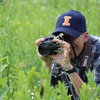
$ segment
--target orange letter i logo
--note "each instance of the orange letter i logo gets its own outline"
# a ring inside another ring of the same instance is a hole
[[[64,21],[62,25],[65,26],[70,26],[69,20],[73,17],[70,16],[65,16],[64,19]]]

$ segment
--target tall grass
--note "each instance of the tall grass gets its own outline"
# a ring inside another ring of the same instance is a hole
[[[86,18],[87,20],[87,31],[91,34],[100,36],[100,32],[99,28],[100,24],[99,22],[100,8],[100,1],[98,0],[0,0],[0,100],[29,100],[34,99],[41,100],[39,96],[39,92],[41,88],[40,82],[40,78],[45,78],[45,82],[44,83],[48,90],[49,91],[45,90],[47,92],[51,92],[51,96],[45,94],[42,100],[56,100],[63,98],[63,94],[60,95],[62,96],[57,96],[56,93],[53,99],[52,95],[53,96],[55,92],[60,91],[58,92],[64,91],[63,84],[62,86],[59,82],[60,85],[58,89],[59,90],[54,90],[53,87],[48,87],[48,86],[50,79],[46,71],[41,70],[42,67],[43,69],[42,61],[37,57],[36,50],[35,42],[38,38],[50,35],[53,32],[55,25],[57,17],[61,14],[72,9],[78,10],[82,12]],[[93,87],[95,86],[92,81]],[[88,100],[95,100],[93,99],[87,99]],[[71,97],[66,97],[67,99]],[[97,92],[94,94],[97,95]],[[61,91],[59,89],[63,89]],[[89,90],[85,90],[83,91],[87,91]],[[86,99],[82,99],[82,100],[86,100]]]

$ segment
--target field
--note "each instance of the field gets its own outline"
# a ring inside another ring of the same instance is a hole
[[[81,11],[83,13],[87,20],[87,32],[90,34],[100,36],[100,21],[99,23],[100,17],[100,0],[0,0],[0,100],[53,100],[70,100],[70,96],[66,96],[66,93],[63,84],[59,83],[57,90],[56,90],[52,87],[49,86],[50,78],[50,76],[44,66],[44,65],[37,55],[36,51],[37,47],[36,48],[35,42],[37,39],[42,37],[49,36],[53,31],[54,30],[56,21],[58,16],[63,13],[73,9]],[[88,77],[91,77],[89,81],[89,85],[88,86],[84,85],[84,89],[83,89],[81,97],[82,99],[80,100],[100,100],[100,88],[96,87],[95,86],[92,73],[88,73]],[[41,89],[40,80],[42,78],[44,78],[44,90],[46,94],[41,99],[39,94]],[[62,94],[58,96],[55,92],[58,92]]]

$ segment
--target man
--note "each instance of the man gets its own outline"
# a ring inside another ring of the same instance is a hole
[[[44,61],[47,67],[51,69],[52,73],[52,75],[51,84],[55,86],[59,80],[65,83],[66,86],[69,86],[68,94],[72,94],[72,100],[78,100],[78,98],[77,94],[79,95],[81,89],[84,82],[86,83],[88,82],[87,77],[85,73],[87,71],[90,69],[90,70],[94,70],[94,80],[97,85],[99,85],[100,83],[100,37],[93,36],[88,34],[86,28],[86,21],[84,17],[79,11],[72,10],[70,11],[65,13],[59,16],[58,21],[57,19],[56,27],[53,33],[52,34],[57,36],[58,35],[61,33],[63,33],[66,38],[67,39],[71,41],[69,42],[58,39],[53,38],[52,42],[57,42],[60,44],[61,52],[58,53],[53,55],[43,56],[38,53],[39,57]],[[38,39],[36,42],[37,47],[38,46],[45,40],[43,37],[42,39]]]

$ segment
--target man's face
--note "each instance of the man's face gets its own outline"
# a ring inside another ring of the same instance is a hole
[[[89,33],[85,32],[77,38],[72,41],[72,42],[75,47],[76,55],[79,56],[79,55],[82,51],[84,47],[85,42],[87,42],[88,38],[88,34]],[[76,58],[74,56],[73,50],[71,50],[70,54],[70,58],[72,59]]]

